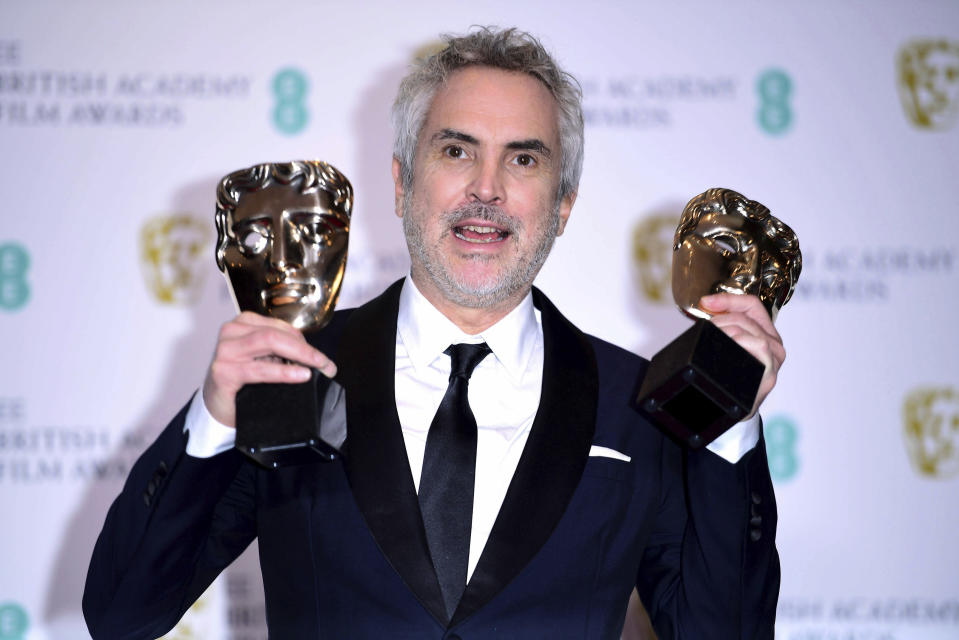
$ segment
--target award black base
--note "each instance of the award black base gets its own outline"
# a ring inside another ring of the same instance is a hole
[[[653,357],[637,397],[637,408],[673,439],[694,449],[707,445],[748,414],[754,402],[764,370],[764,365],[709,321],[700,320]]]
[[[321,418],[325,397],[331,381],[313,369],[311,379],[305,383],[293,384],[253,384],[242,387],[236,397],[236,448],[263,467],[270,468],[321,461],[330,462],[340,455],[339,450],[321,437]]]

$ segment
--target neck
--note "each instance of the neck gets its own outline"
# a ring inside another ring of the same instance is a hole
[[[441,291],[427,278],[419,277],[414,269],[411,273],[412,279],[417,288],[430,303],[467,335],[478,335],[496,323],[516,308],[529,292],[529,287],[498,303],[487,307],[467,307],[453,302],[444,297]]]

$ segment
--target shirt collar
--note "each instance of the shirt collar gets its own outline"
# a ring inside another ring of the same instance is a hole
[[[397,322],[397,335],[405,347],[411,362],[416,369],[428,367],[451,344],[462,342],[485,342],[513,380],[519,382],[527,369],[534,350],[542,339],[541,323],[534,307],[531,293],[527,294],[519,304],[499,321],[478,335],[467,335],[429,302],[416,287],[408,275],[401,292]]]

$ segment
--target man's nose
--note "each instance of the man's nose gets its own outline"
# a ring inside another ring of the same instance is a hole
[[[494,158],[487,158],[477,162],[472,172],[471,178],[467,187],[467,197],[472,201],[477,201],[487,204],[502,204],[506,199],[503,168],[500,162]]]

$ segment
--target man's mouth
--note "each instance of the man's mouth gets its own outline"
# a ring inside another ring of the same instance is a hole
[[[453,232],[456,237],[462,240],[473,243],[483,244],[502,241],[509,235],[508,231],[496,227],[470,224],[472,225],[453,226]]]

